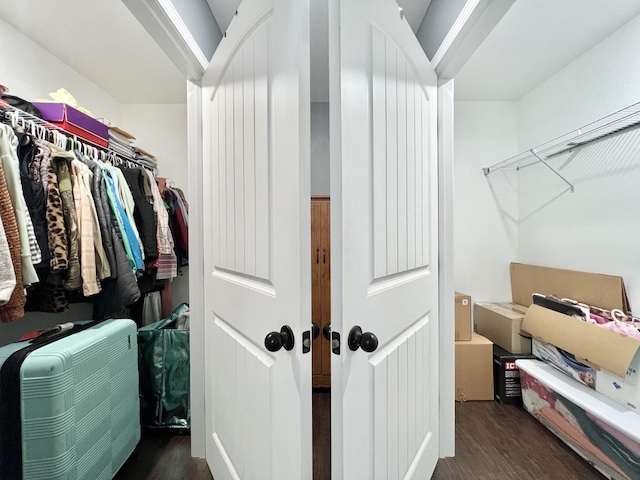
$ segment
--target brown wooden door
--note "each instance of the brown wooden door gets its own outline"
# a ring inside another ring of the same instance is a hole
[[[322,335],[322,330],[326,324],[331,323],[330,266],[330,202],[329,197],[313,197],[311,203],[311,228],[312,256],[311,260],[312,270],[312,321],[318,324],[321,334],[313,343],[312,351],[313,377],[313,387],[330,387],[331,382],[330,371],[330,344]]]

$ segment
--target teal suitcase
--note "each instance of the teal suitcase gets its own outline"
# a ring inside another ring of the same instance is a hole
[[[71,331],[38,339],[34,342],[20,342],[0,348],[0,468],[0,479],[44,480],[81,479],[94,480],[111,479],[134,450],[140,438],[137,328],[132,320],[109,320],[97,324],[74,327]]]

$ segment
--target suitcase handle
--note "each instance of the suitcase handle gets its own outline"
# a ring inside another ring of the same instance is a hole
[[[74,324],[68,321],[67,323],[55,325],[55,326],[43,331],[42,333],[33,339],[32,339],[30,343],[33,344],[41,342],[48,339],[52,336],[64,333],[74,328]]]

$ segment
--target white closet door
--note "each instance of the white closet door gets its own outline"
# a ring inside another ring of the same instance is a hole
[[[341,335],[341,355],[332,354],[332,479],[430,479],[438,457],[438,209],[436,75],[409,26],[393,0],[330,0],[331,147],[332,253],[332,333]]]
[[[206,368],[206,458],[215,479],[310,479],[312,466],[311,397],[311,355],[302,353],[302,332],[311,326],[310,298],[309,123],[309,6],[306,0],[243,0],[203,79],[204,225],[205,263],[204,267]],[[286,349],[287,335],[280,333],[284,326],[290,327],[294,339],[291,350]],[[267,349],[265,339],[270,332],[271,347],[286,344],[276,352]]]

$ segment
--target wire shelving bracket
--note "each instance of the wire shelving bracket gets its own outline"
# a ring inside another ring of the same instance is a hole
[[[640,102],[634,104],[551,140],[536,147],[488,167],[482,168],[485,176],[489,175],[493,172],[505,168],[514,168],[518,170],[538,163],[542,163],[560,178],[569,185],[572,193],[576,190],[571,183],[549,164],[548,160],[556,156],[604,139],[612,135],[622,133],[640,127]]]

